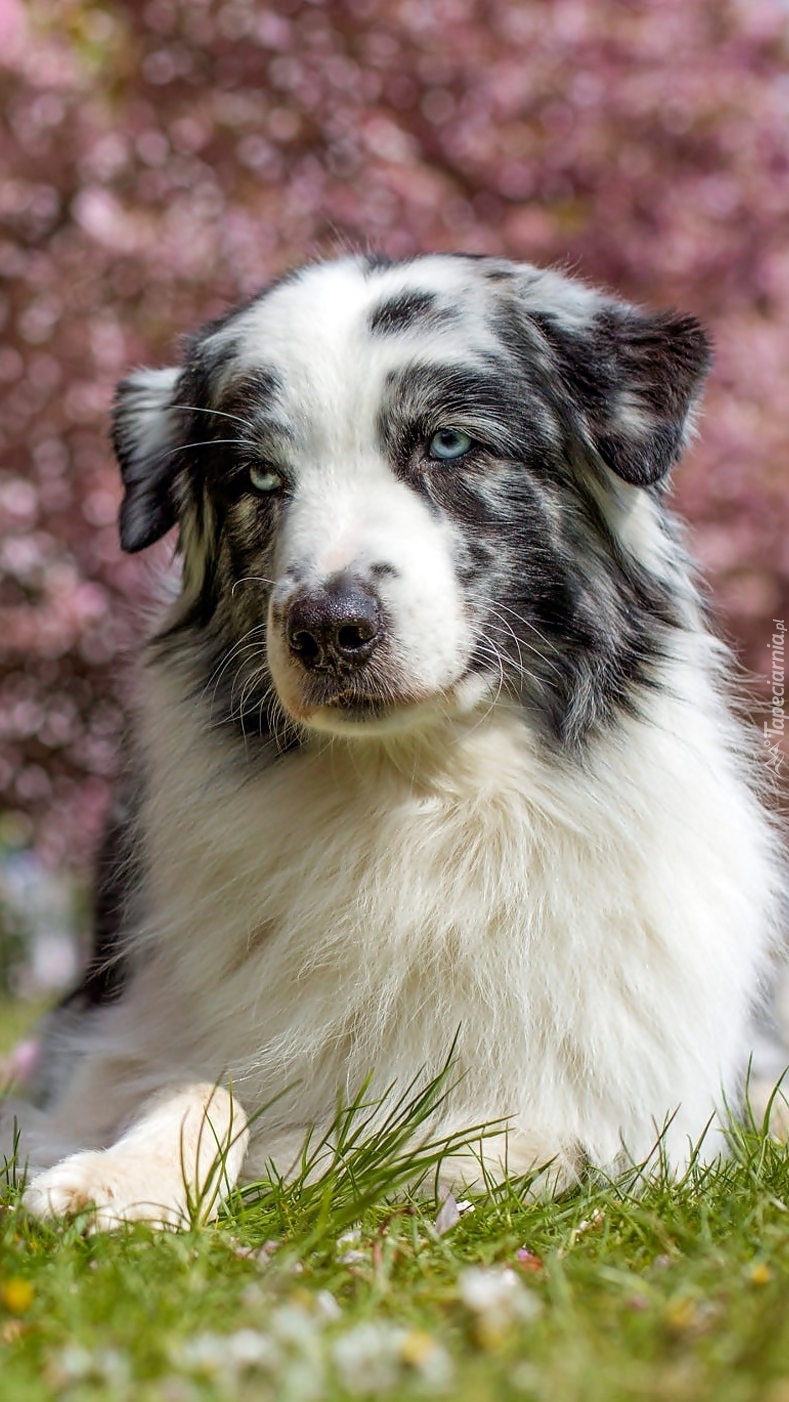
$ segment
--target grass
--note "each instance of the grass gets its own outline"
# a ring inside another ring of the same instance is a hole
[[[317,1181],[272,1182],[233,1198],[219,1224],[176,1235],[133,1227],[107,1237],[86,1235],[79,1222],[53,1227],[28,1222],[19,1205],[19,1187],[8,1186],[0,1212],[0,1394],[5,1402],[35,1402],[52,1398],[195,1402],[216,1398],[282,1400],[444,1396],[459,1402],[525,1398],[525,1402],[618,1402],[625,1399],[709,1399],[717,1402],[789,1402],[789,1154],[754,1126],[733,1136],[731,1157],[711,1168],[694,1167],[682,1183],[669,1182],[658,1165],[635,1193],[632,1181],[584,1186],[557,1203],[529,1203],[519,1182],[476,1195],[458,1212],[449,1203],[436,1227],[439,1204],[429,1196],[412,1200],[395,1195],[405,1169],[404,1140],[427,1107],[414,1095],[392,1110],[387,1128],[371,1133],[362,1105],[343,1115],[344,1151]],[[424,1149],[426,1171],[435,1155]]]

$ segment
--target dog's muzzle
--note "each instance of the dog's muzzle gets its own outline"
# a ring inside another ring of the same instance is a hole
[[[285,637],[291,657],[305,670],[345,674],[366,664],[382,639],[382,615],[378,600],[370,590],[356,581],[341,575],[328,580],[325,586],[298,594],[287,607],[284,620]]]

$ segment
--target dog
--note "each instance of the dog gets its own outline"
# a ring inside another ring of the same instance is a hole
[[[127,775],[100,859],[96,952],[81,986],[53,1021],[44,1105],[15,1110],[32,1173],[23,1202],[40,1218],[90,1208],[98,1228],[137,1218],[177,1226],[198,1199],[212,1215],[233,1183],[292,1169],[311,1126],[326,1131],[339,1094],[406,1086],[439,1073],[452,1046],[457,1076],[430,1129],[457,1140],[442,1181],[537,1174],[538,1190],[561,1191],[589,1166],[613,1172],[660,1149],[672,1170],[723,1150],[723,1108],[742,1104],[749,1021],[777,941],[786,884],[780,838],[763,798],[750,738],[728,701],[732,656],[711,628],[666,494],[667,475],[688,442],[711,349],[694,317],[644,311],[560,273],[494,258],[436,254],[399,262],[355,255],[298,270],[190,339],[179,367],[137,371],[118,388],[113,435],[124,486],[119,532],[125,551],[142,551],[176,527],[181,576],[145,652]],[[466,1154],[456,1146],[466,1127],[499,1126]]]

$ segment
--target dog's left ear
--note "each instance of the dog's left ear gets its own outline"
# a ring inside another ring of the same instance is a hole
[[[175,480],[178,468],[177,439],[178,421],[177,398],[181,371],[175,367],[155,370],[145,369],[136,372],[119,384],[113,408],[112,425],[113,443],[120,467],[125,493],[120,512],[120,536],[122,548],[129,553],[140,551],[160,538],[176,523]]]
[[[626,304],[606,301],[587,326],[570,330],[546,315],[533,317],[552,348],[562,380],[582,413],[588,433],[597,452],[609,468],[628,483],[644,487],[660,480],[680,456],[688,440],[692,411],[711,363],[711,345],[695,317],[673,313],[648,314]]]

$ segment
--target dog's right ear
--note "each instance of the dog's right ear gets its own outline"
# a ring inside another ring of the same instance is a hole
[[[120,537],[122,549],[130,553],[140,551],[160,538],[176,523],[175,479],[178,468],[177,438],[179,418],[177,407],[177,390],[181,375],[180,368],[169,367],[157,370],[145,369],[137,371],[119,384],[113,408],[112,437],[121,472],[125,493],[120,510]]]

